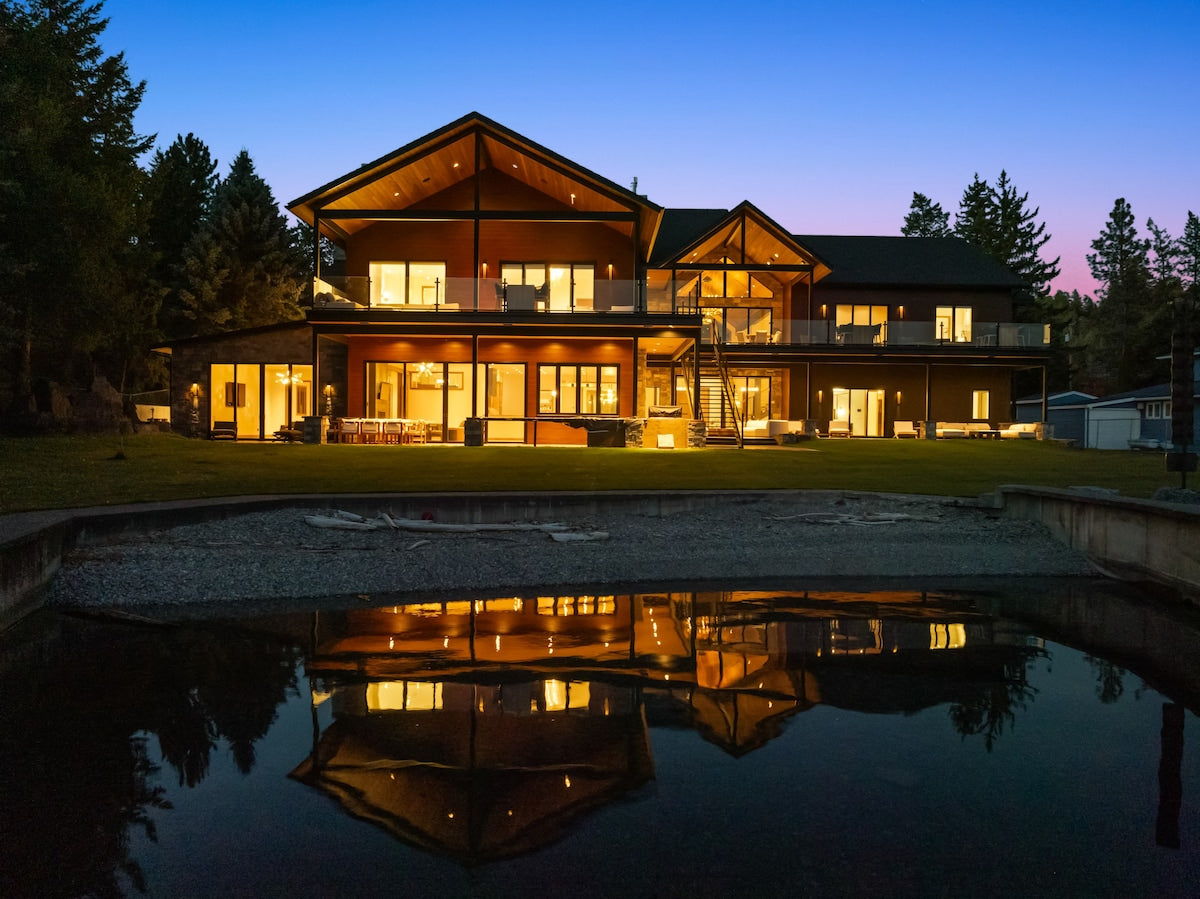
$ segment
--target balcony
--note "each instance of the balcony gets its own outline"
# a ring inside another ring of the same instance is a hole
[[[715,339],[727,346],[751,344],[798,347],[813,346],[947,348],[995,348],[1008,349],[1047,348],[1050,342],[1050,326],[1042,323],[1016,323],[976,322],[972,327],[952,336],[945,333],[939,322],[892,321],[871,325],[839,325],[827,320],[780,320],[744,331],[727,328],[714,330],[712,322],[706,322],[702,334],[704,343]]]
[[[658,294],[648,297],[644,281],[595,279],[586,283],[553,285],[508,284],[498,279],[446,278],[409,286],[405,297],[399,299],[378,295],[367,276],[328,276],[314,281],[313,310],[388,311],[412,313],[494,313],[498,312],[568,314],[696,314],[696,308]]]

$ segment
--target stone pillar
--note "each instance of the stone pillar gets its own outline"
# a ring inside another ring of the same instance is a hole
[[[305,416],[303,419],[302,442],[306,444],[324,444],[328,442],[328,435],[330,419],[326,416]]]
[[[628,419],[625,423],[625,446],[628,448],[639,448],[643,445],[645,422],[643,419]]]
[[[703,448],[706,444],[707,424],[705,420],[701,419],[688,420],[687,427],[687,444],[688,448]]]

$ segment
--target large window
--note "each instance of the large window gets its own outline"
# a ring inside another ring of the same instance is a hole
[[[484,399],[486,415],[488,419],[488,442],[524,442],[525,438],[525,365],[520,363],[487,363],[479,366],[480,394]],[[497,419],[517,419],[509,422]]]
[[[973,390],[972,395],[972,417],[976,420],[986,420],[990,418],[990,390]]]
[[[538,369],[539,414],[552,414],[615,415],[618,411],[618,366],[572,365],[540,365]]]
[[[713,270],[701,272],[690,277],[684,277],[677,282],[676,295],[680,299],[698,297],[702,302],[707,298],[744,298],[771,299],[774,295],[772,288],[761,278],[745,271]],[[723,257],[716,262],[720,265],[736,265],[736,261],[728,257]]]
[[[595,290],[595,265],[589,263],[501,262],[501,277],[506,285],[531,285],[536,289],[545,309],[552,311],[569,311],[577,308],[592,309]]]
[[[722,337],[724,343],[765,343],[772,342],[774,338],[772,327],[772,310],[768,307],[716,307],[706,306],[702,311],[705,318],[715,325],[714,332]]]
[[[936,308],[935,325],[935,334],[938,341],[972,342],[972,307],[960,307],[940,306]]]
[[[369,266],[370,284],[370,301],[372,305],[432,305],[445,301],[446,265],[442,262],[427,262],[403,261],[399,262],[371,262]]]
[[[770,419],[770,378],[763,376],[731,376],[730,381],[734,391],[737,416],[742,421]]]

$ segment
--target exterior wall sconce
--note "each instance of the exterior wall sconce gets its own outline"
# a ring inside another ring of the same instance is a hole
[[[904,318],[904,312],[905,308],[903,304],[898,307],[898,314],[900,319],[903,320]]]
[[[607,269],[608,279],[612,281],[614,267],[611,261],[608,264]]]
[[[326,384],[322,391],[325,398],[325,413],[327,417],[332,417],[332,408],[334,393],[334,389],[332,384]]]
[[[198,383],[193,382],[188,392],[191,402],[193,408],[198,408],[200,395],[200,387]]]
[[[481,277],[485,279],[487,278],[488,266],[487,261],[481,263]]]
[[[825,318],[827,313],[827,305],[823,303],[820,307],[820,313],[822,318]]]

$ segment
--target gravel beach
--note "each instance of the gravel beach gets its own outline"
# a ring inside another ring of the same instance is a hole
[[[314,527],[305,518],[334,511],[296,508],[256,513],[90,545],[69,553],[50,588],[50,605],[126,609],[158,607],[276,609],[324,598],[383,598],[560,587],[630,586],[718,582],[810,581],[814,579],[1046,577],[1096,574],[1083,555],[1054,540],[1043,525],[1002,517],[971,501],[928,497],[816,492],[764,498],[731,497],[708,509],[664,516],[623,512],[560,520],[572,534],[595,536],[559,543],[544,531],[530,530],[430,533],[405,530],[346,530]]]

